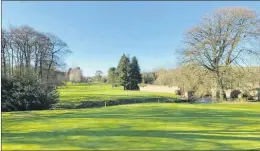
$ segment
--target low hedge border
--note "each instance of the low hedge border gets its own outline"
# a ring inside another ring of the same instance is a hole
[[[96,108],[100,107],[111,106],[127,104],[145,103],[156,103],[154,102],[161,103],[180,103],[184,101],[176,98],[134,98],[132,99],[125,99],[115,100],[97,101],[85,101],[75,102],[61,103],[57,103],[53,105],[51,109],[72,109],[89,108]]]

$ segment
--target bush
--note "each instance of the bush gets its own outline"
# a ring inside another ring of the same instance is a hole
[[[233,90],[230,95],[231,98],[238,98],[239,94],[241,94],[241,91],[239,90]]]
[[[45,85],[41,85],[39,81],[37,80],[36,76],[29,75],[26,75],[22,76],[18,76],[11,78],[2,77],[1,94],[2,92],[2,103],[1,107],[2,111],[16,111],[37,110],[48,109],[52,106],[50,105],[58,102],[58,93],[53,87],[49,87]]]
[[[120,84],[117,83],[113,85],[116,87],[120,87]]]
[[[155,73],[151,72],[147,72],[142,74],[143,82],[145,84],[153,84],[155,81],[156,80]]]

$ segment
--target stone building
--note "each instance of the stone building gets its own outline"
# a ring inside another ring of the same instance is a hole
[[[69,69],[66,76],[67,77],[67,81],[73,82],[77,83],[75,82],[82,82],[83,77],[82,72],[80,68],[81,67],[76,67],[78,68],[69,68]]]

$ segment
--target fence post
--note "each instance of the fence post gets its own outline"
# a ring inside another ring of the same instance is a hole
[[[158,98],[158,102],[159,104],[159,100]]]
[[[105,102],[105,108],[106,106],[106,100]]]

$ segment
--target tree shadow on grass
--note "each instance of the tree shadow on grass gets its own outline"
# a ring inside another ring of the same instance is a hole
[[[36,114],[29,112],[23,112],[26,118],[26,122],[31,122],[46,121],[46,125],[50,121],[71,119],[69,120],[78,119],[86,120],[93,119],[99,121],[105,120],[122,121],[131,121],[139,120],[144,121],[141,123],[155,123],[154,127],[155,126],[164,126],[162,125],[157,125],[157,121],[165,126],[177,125],[178,126],[188,126],[193,129],[196,129],[196,127],[193,128],[194,125],[207,128],[213,128],[222,129],[226,132],[236,132],[241,131],[235,129],[240,129],[244,130],[246,126],[249,134],[255,131],[253,130],[259,128],[260,122],[259,118],[260,116],[259,112],[246,112],[238,110],[239,111],[227,111],[211,109],[197,108],[186,108],[171,110],[158,105],[153,107],[153,109],[149,108],[142,107],[126,108],[122,109],[117,107],[112,107],[107,110],[99,109],[98,112],[90,110],[85,109],[79,110],[68,110],[68,112],[56,114],[40,114]],[[5,124],[5,122],[13,122],[17,123],[22,122],[25,120],[22,115],[21,118],[11,118],[3,120],[3,127]],[[131,129],[132,125],[126,124],[121,128],[127,128]],[[241,118],[245,118],[248,120],[241,120]],[[33,115],[31,116],[26,116],[26,114]],[[251,128],[253,131],[250,131]]]
[[[140,140],[145,139],[147,144],[155,144],[158,146],[153,146],[153,148],[145,148],[148,149],[159,149],[171,147],[167,149],[178,148],[179,144],[175,144],[175,141],[178,140],[177,142],[183,142],[182,149],[191,149],[189,144],[197,145],[201,144],[202,145],[212,144],[215,148],[213,149],[234,149],[232,144],[226,143],[222,143],[230,140],[244,143],[250,141],[256,142],[260,142],[260,136],[248,137],[242,137],[230,132],[226,132],[225,135],[216,135],[219,134],[223,134],[223,131],[217,130],[208,130],[186,131],[175,131],[153,130],[124,130],[120,129],[116,130],[99,130],[77,129],[71,129],[64,131],[40,132],[19,133],[3,132],[3,143],[26,144],[33,144],[45,146],[56,146],[64,144],[62,143],[67,143],[68,139],[75,136],[80,138],[86,136],[91,138],[84,143],[78,143],[72,140],[70,140],[76,144],[71,143],[71,145],[82,148],[86,148],[93,147],[97,149],[99,148],[106,147],[107,143],[111,143],[110,141],[115,137],[123,137],[127,140],[129,137],[131,141],[131,137],[137,139],[137,142],[129,142],[125,141],[117,142],[111,142],[115,145],[127,145],[130,149],[137,145],[140,145],[138,141],[143,142]],[[94,145],[87,142],[93,137],[99,137]],[[257,131],[240,131],[238,132],[246,133],[259,132]],[[154,139],[148,139],[150,138],[156,138],[158,142],[154,141]],[[159,141],[162,139],[166,139],[166,142]],[[106,140],[102,139],[103,137],[110,138]],[[47,140],[53,137],[52,141]],[[117,146],[119,150],[121,146]],[[65,140],[59,140],[63,138]]]
[[[31,114],[30,115],[34,114],[36,115],[31,117],[37,116],[37,118],[45,118],[43,117],[50,118],[121,118],[148,118],[159,119],[163,118],[170,119],[175,117],[180,118],[178,117],[185,118],[200,118],[198,119],[205,118],[226,118],[226,119],[234,117],[241,118],[246,117],[259,119],[260,115],[260,112],[252,111],[251,112],[240,110],[224,110],[208,109],[206,104],[204,108],[187,108],[175,106],[171,111],[167,106],[159,106],[162,104],[153,104],[153,108],[145,105],[143,106],[132,106],[124,107],[126,106],[116,107],[112,107],[96,110],[99,112],[92,112],[92,109],[70,110],[64,113],[63,112],[59,113],[51,114],[37,114],[37,112],[26,111],[21,113],[27,114]],[[9,113],[10,114],[17,114],[17,112]]]
[[[255,144],[260,141],[260,132],[259,127],[253,127],[260,125],[260,115],[258,111],[247,112],[240,110],[221,110],[201,108],[194,108],[186,107],[178,108],[178,105],[172,110],[166,106],[162,106],[153,104],[153,107],[146,106],[124,107],[112,107],[108,109],[90,110],[86,109],[78,110],[68,110],[57,114],[51,111],[45,111],[53,114],[38,114],[38,112],[23,112],[14,114],[24,115],[29,114],[35,116],[29,116],[25,118],[21,117],[15,117],[8,119],[4,119],[2,125],[6,130],[2,132],[3,147],[6,144],[22,144],[27,145],[34,144],[42,146],[45,148],[55,148],[68,145],[78,147],[84,149],[98,149],[102,148],[115,149],[199,149],[206,149],[210,146],[214,149],[238,149],[238,145],[245,144],[245,149],[250,149],[250,143]],[[34,132],[22,133],[8,131],[6,123],[10,122],[15,123],[24,122],[40,122],[45,121],[46,125],[50,124],[54,121],[64,120],[68,119],[73,120],[74,118],[79,121],[92,119],[97,121],[97,128],[89,129],[87,125],[77,129],[68,127],[62,130],[45,131],[37,130]],[[121,121],[114,127],[109,126],[98,127],[99,122],[109,120],[113,122]],[[177,126],[177,127],[186,126],[193,130],[169,130],[166,126]],[[154,123],[149,129],[145,129],[145,123],[149,124]],[[215,128],[220,130],[205,130],[209,128]],[[137,120],[142,120],[139,126]],[[197,126],[204,130],[196,129]],[[248,120],[242,120],[239,118],[245,118]],[[139,130],[143,126],[145,130]]]
[[[260,116],[260,112],[250,112],[230,110],[221,110],[198,108],[177,108],[177,107],[172,110],[169,110],[169,108],[163,107],[161,107],[159,103],[158,106],[155,106],[152,108],[144,106],[130,108],[132,107],[130,105],[129,108],[124,107],[124,109],[118,108],[112,107],[114,108],[109,108],[109,110],[99,110],[99,112],[89,112],[88,109],[77,111],[79,112],[73,112],[63,113],[56,116],[55,114],[53,115],[48,115],[49,117],[66,118],[145,118],[161,119],[162,118],[171,119],[175,117],[180,118],[178,117],[185,118],[217,118],[224,118],[228,119],[235,118],[241,118],[245,117],[252,118],[257,118],[257,120]]]

